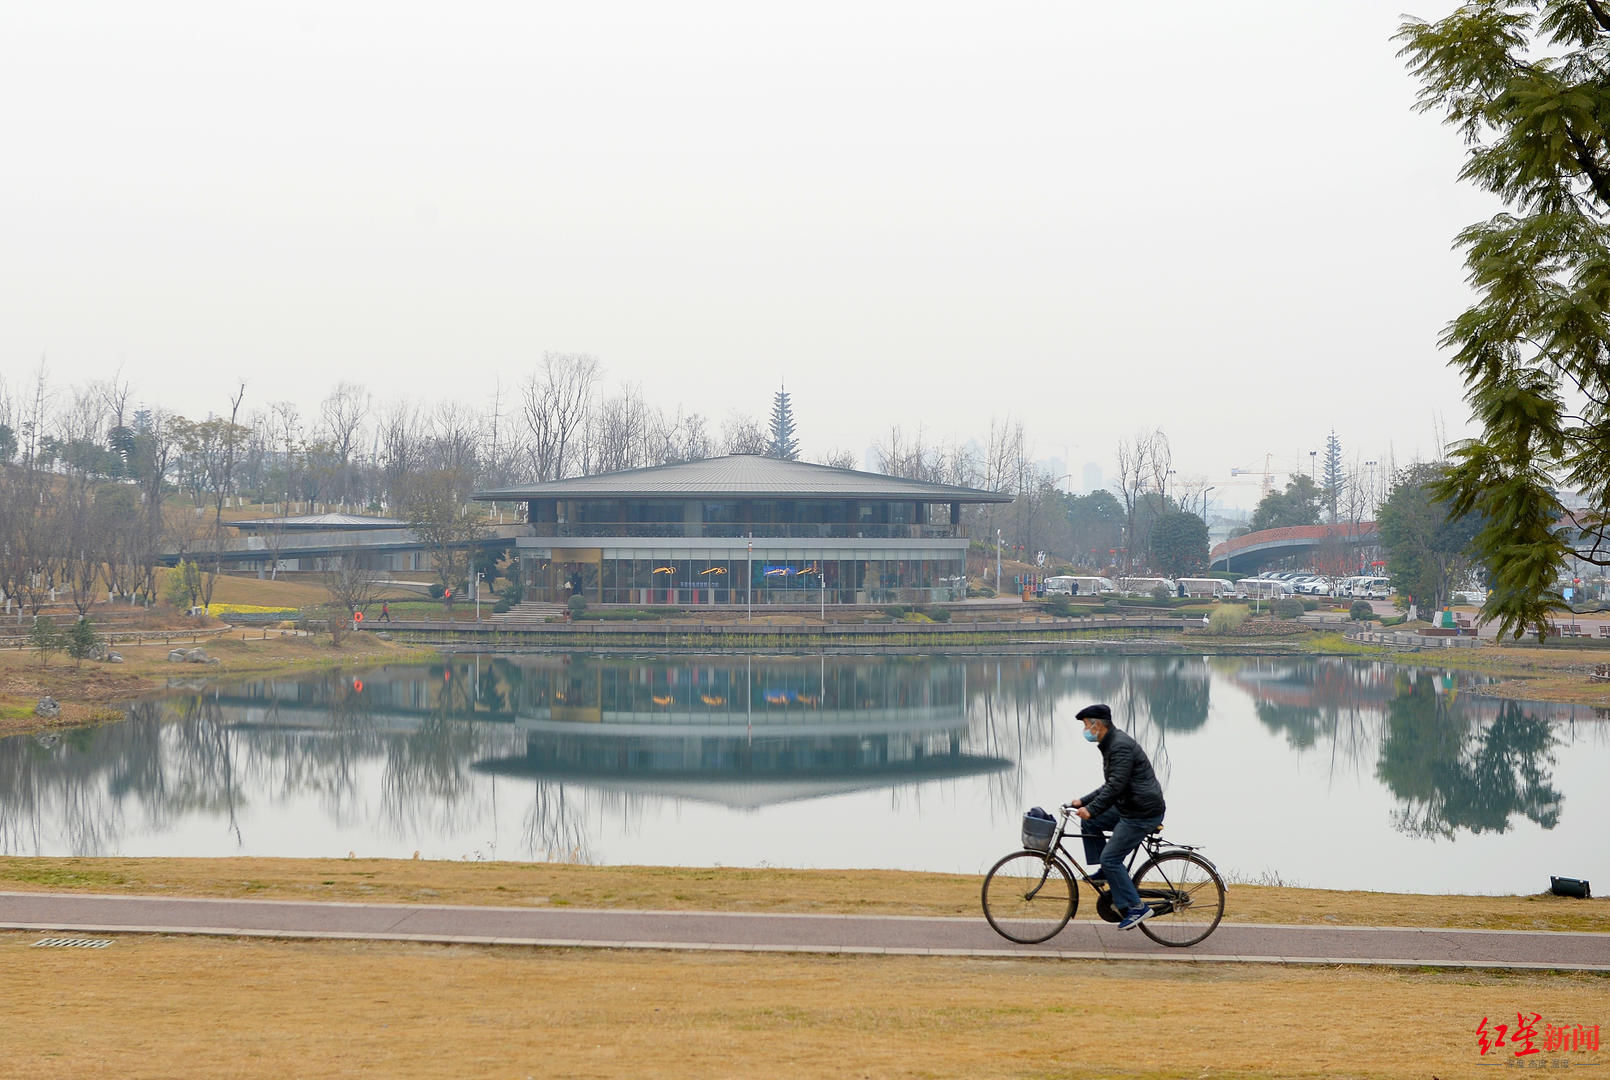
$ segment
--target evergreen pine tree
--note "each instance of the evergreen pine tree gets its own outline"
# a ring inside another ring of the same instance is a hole
[[[1343,488],[1347,480],[1342,461],[1342,448],[1339,438],[1333,429],[1327,439],[1324,453],[1325,459],[1324,469],[1326,478],[1324,485],[1324,496],[1329,512],[1329,521],[1334,524],[1338,519],[1338,508]]]
[[[775,396],[771,419],[771,444],[768,456],[784,460],[798,460],[799,448],[795,435],[795,424],[792,413],[790,396],[785,389],[779,389]]]

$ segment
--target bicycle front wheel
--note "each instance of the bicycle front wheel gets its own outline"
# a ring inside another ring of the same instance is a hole
[[[1014,942],[1032,944],[1045,941],[1057,934],[1073,917],[1077,903],[1077,892],[1070,872],[1058,859],[1040,852],[1022,850],[1005,856],[988,872],[982,887],[982,905],[988,923],[1002,936]]]
[[[1186,851],[1170,851],[1146,862],[1136,874],[1135,879],[1142,903],[1152,907],[1155,914],[1138,925],[1150,939],[1166,946],[1183,947],[1199,943],[1212,933],[1222,918],[1225,902],[1225,887],[1212,865],[1204,858]]]

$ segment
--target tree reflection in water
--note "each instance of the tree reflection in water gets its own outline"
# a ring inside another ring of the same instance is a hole
[[[1093,760],[1076,775],[1070,772],[1058,791],[1025,791],[1023,764],[1054,742],[1056,724],[1078,728],[1073,715],[1086,704],[1105,701],[1112,709],[1116,725],[1141,741],[1166,786],[1170,766],[1168,735],[1196,731],[1206,724],[1210,709],[1213,671],[1205,657],[1082,654],[1057,656],[1037,655],[967,662],[970,728],[983,749],[1014,762],[1013,768],[991,777],[990,806],[998,814],[1016,814],[1030,802],[1065,799],[1087,791],[1100,766]]]
[[[1450,837],[1461,828],[1474,833],[1507,831],[1516,813],[1550,830],[1557,824],[1564,799],[1551,785],[1556,739],[1548,724],[1527,712],[1522,704],[1511,701],[1486,702],[1496,714],[1490,721],[1481,721],[1476,710],[1454,702],[1452,682],[1424,672],[1403,674],[1397,681],[1398,693],[1390,703],[1376,774],[1405,805],[1394,813],[1394,826],[1408,835]]]
[[[1079,744],[1055,790],[1026,790],[1032,765],[1077,733],[1076,709],[1105,700],[1121,726],[1141,740],[1167,784],[1172,737],[1204,730],[1214,705],[1213,690],[1233,685],[1246,693],[1261,724],[1299,755],[1328,754],[1332,774],[1379,781],[1403,804],[1393,825],[1408,834],[1449,837],[1457,830],[1497,831],[1518,814],[1549,829],[1559,820],[1563,797],[1552,786],[1553,749],[1563,730],[1518,705],[1452,695],[1428,673],[1340,658],[1200,658],[1115,653],[966,657],[744,657],[459,656],[431,665],[189,690],[132,706],[126,722],[44,738],[0,739],[0,851],[85,854],[123,851],[129,838],[216,822],[238,850],[264,850],[276,839],[274,809],[311,801],[333,826],[428,845],[434,837],[492,836],[493,855],[591,862],[598,847],[591,829],[618,818],[628,833],[668,803],[690,798],[744,811],[791,800],[860,792],[885,792],[890,812],[919,812],[933,781],[978,777],[998,822],[1013,818],[1029,803],[1063,799],[1090,787],[1100,763]],[[499,813],[512,812],[508,843],[524,850],[496,852]]]

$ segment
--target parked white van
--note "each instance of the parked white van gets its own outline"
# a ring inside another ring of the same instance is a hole
[[[1292,588],[1286,581],[1270,578],[1245,578],[1237,581],[1235,585],[1238,594],[1247,598],[1273,599],[1292,596]]]
[[[1204,597],[1216,599],[1233,597],[1236,593],[1234,584],[1226,580],[1215,578],[1178,578],[1176,584],[1183,587],[1187,597]]]
[[[1165,589],[1169,597],[1175,596],[1177,591],[1175,582],[1162,577],[1129,577],[1117,579],[1117,590],[1125,595],[1140,596],[1151,596],[1158,587]]]
[[[1390,579],[1384,577],[1370,577],[1359,579],[1355,584],[1352,596],[1383,600],[1390,598],[1391,590]]]
[[[1046,595],[1068,595],[1091,596],[1101,593],[1115,591],[1115,586],[1112,580],[1098,576],[1059,576],[1046,579]]]

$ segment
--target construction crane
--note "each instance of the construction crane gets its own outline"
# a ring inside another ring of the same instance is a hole
[[[1262,470],[1247,468],[1232,468],[1229,474],[1233,477],[1244,475],[1261,475],[1261,495],[1268,496],[1273,490],[1272,453],[1267,453]]]

